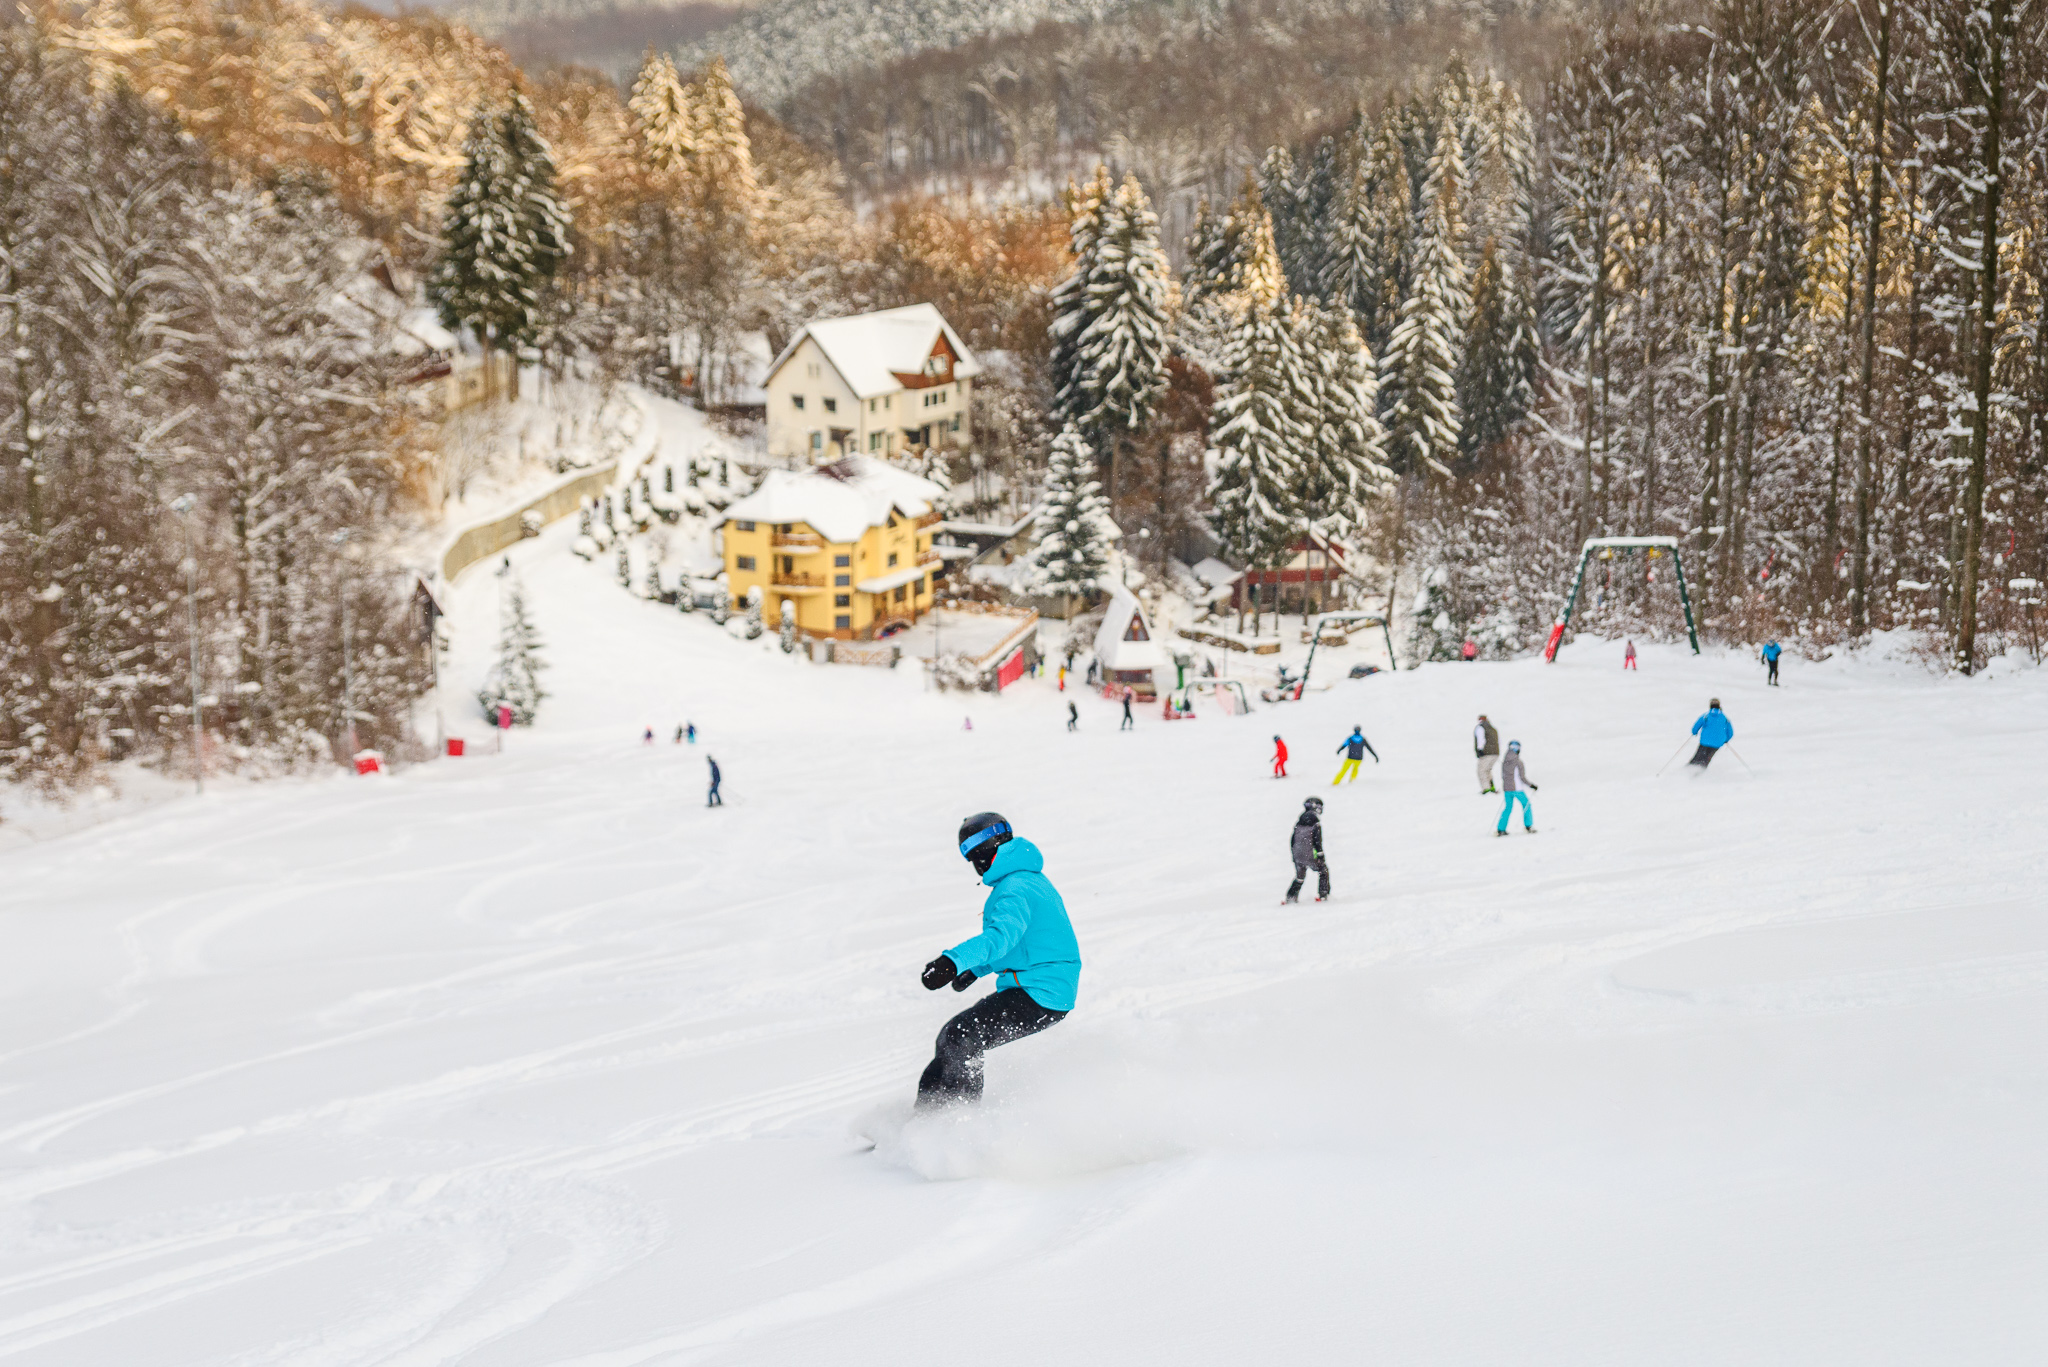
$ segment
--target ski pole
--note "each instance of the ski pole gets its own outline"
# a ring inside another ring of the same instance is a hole
[[[1746,771],[1753,775],[1754,771],[1737,751],[1731,745],[1727,747],[1737,760],[1743,764]]]
[[[1683,752],[1687,745],[1693,743],[1689,740],[1682,743],[1676,752],[1661,766],[1654,776],[1661,776],[1661,773]]]

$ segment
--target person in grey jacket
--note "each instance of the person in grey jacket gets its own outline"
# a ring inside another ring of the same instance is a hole
[[[1481,796],[1497,792],[1493,771],[1500,754],[1500,745],[1497,732],[1485,714],[1479,714],[1473,737]]]
[[[1330,892],[1330,880],[1322,846],[1320,818],[1324,802],[1319,798],[1311,797],[1305,801],[1304,808],[1290,834],[1290,849],[1295,869],[1295,876],[1286,893],[1283,903],[1296,903],[1308,871],[1312,866],[1318,874],[1317,902],[1327,900]]]
[[[1519,800],[1521,805],[1525,831],[1534,834],[1533,815],[1525,787],[1533,791],[1537,786],[1529,779],[1522,761],[1520,742],[1510,740],[1501,771],[1501,781],[1504,803],[1497,827],[1497,835],[1505,838],[1510,814]]]

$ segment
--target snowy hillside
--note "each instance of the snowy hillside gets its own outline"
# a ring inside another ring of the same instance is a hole
[[[573,519],[512,550],[552,662],[540,726],[489,752],[371,779],[228,787],[0,856],[0,1359],[43,1365],[474,1365],[1077,1363],[2030,1364],[2045,1348],[2048,926],[2041,917],[2038,771],[2048,676],[1940,680],[1888,663],[1790,665],[1778,691],[1748,659],[1654,647],[1625,675],[1616,648],[1581,639],[1556,664],[1445,665],[1339,684],[1298,704],[1117,732],[1111,705],[1083,695],[1077,735],[1049,682],[1024,681],[1003,697],[926,693],[916,672],[809,665],[633,597],[569,552]],[[1050,1032],[991,1055],[988,1107],[954,1121],[917,1122],[868,1153],[849,1130],[907,1098],[938,1026],[964,999],[918,988],[917,967],[974,928],[980,897],[951,840],[961,815],[994,806],[1044,849],[1086,956],[1078,1010]],[[1474,796],[1468,730],[1480,710],[1525,746],[1540,834],[1494,837],[1495,800]],[[1306,795],[1324,795],[1336,900],[1282,909],[1287,826]],[[482,678],[501,581],[480,567],[454,586],[456,700]],[[1654,777],[1710,693],[1727,703],[1739,755]],[[1358,721],[1385,761],[1332,792],[1336,741]],[[725,768],[727,807],[703,807],[706,752]],[[1274,731],[1294,748],[1293,778],[1265,776]]]

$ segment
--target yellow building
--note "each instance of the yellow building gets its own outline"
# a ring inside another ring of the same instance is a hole
[[[784,600],[793,605],[798,629],[808,636],[861,640],[914,621],[931,607],[935,576],[944,563],[931,544],[931,529],[941,519],[932,504],[942,491],[936,484],[874,458],[858,455],[805,471],[770,470],[759,489],[730,507],[723,528],[723,552],[728,588],[736,606],[745,604],[752,589],[761,589],[764,620],[779,628]]]

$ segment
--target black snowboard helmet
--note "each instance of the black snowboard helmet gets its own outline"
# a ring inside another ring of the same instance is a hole
[[[1320,797],[1310,797],[1304,801],[1304,810],[1315,817],[1319,818],[1323,810],[1324,804]]]
[[[1005,818],[995,812],[982,812],[964,819],[958,830],[958,842],[961,853],[980,874],[986,875],[1000,846],[1013,838],[1013,829]]]

